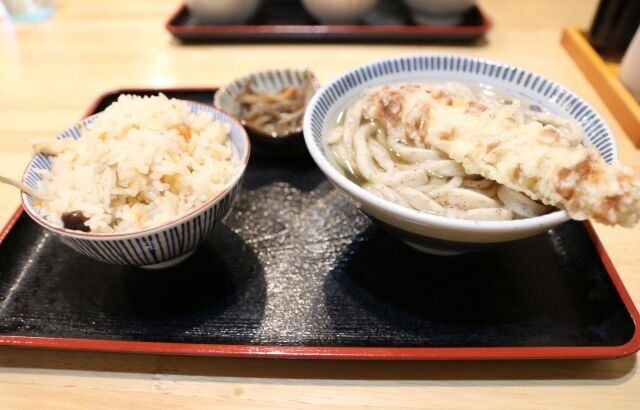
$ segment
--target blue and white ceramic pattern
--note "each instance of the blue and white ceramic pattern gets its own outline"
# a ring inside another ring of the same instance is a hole
[[[305,69],[299,69],[287,68],[285,69],[276,69],[252,73],[236,79],[231,82],[217,91],[214,97],[214,107],[231,115],[237,115],[240,109],[237,99],[240,94],[245,91],[247,82],[250,82],[255,90],[264,91],[276,92],[290,86],[294,86],[298,87],[304,85],[308,76],[310,76],[316,88],[320,88],[316,80],[312,73]],[[269,139],[273,139],[273,136],[253,127],[248,127],[251,133],[260,135]],[[278,137],[291,136],[300,136],[300,130],[295,130],[286,135],[281,135]]]
[[[183,261],[195,251],[217,224],[221,222],[229,212],[241,188],[243,174],[248,162],[250,148],[248,138],[244,129],[236,120],[224,113],[209,106],[191,102],[187,102],[192,111],[210,114],[212,119],[230,124],[232,145],[235,153],[240,160],[240,165],[236,175],[222,193],[187,214],[156,227],[137,232],[108,234],[88,233],[66,229],[52,224],[39,214],[38,208],[33,205],[33,198],[23,192],[22,196],[23,206],[30,217],[40,225],[60,238],[62,242],[79,252],[102,262],[148,268],[165,268]],[[27,166],[22,182],[36,189],[41,178],[37,171],[50,168],[51,164],[49,156],[37,153]],[[99,114],[97,114],[58,134],[57,139],[80,138],[82,128],[94,121]]]
[[[302,86],[305,82],[306,76],[310,75],[306,69],[289,69],[276,69],[252,73],[235,79],[229,84],[218,90],[214,97],[214,106],[218,109],[230,113],[236,112],[238,103],[236,101],[237,96],[244,91],[249,80],[256,90],[265,91],[278,91],[289,86]]]
[[[384,228],[419,250],[439,254],[453,254],[481,249],[494,244],[525,238],[541,233],[569,219],[564,211],[558,211],[538,217],[509,221],[471,221],[449,218],[417,211],[392,203],[370,193],[345,177],[332,162],[324,138],[330,128],[334,125],[339,112],[366,89],[379,85],[403,82],[441,82],[452,81],[490,88],[529,103],[534,110],[544,110],[574,120],[584,129],[586,136],[584,144],[595,146],[607,163],[617,162],[617,149],[610,129],[601,116],[583,100],[567,89],[551,80],[519,68],[493,61],[457,55],[427,54],[386,59],[359,67],[342,75],[318,91],[309,103],[304,119],[303,130],[306,144],[314,160],[332,183],[344,192],[356,205]]]

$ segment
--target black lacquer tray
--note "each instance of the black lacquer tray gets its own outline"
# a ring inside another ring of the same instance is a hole
[[[165,24],[166,29],[175,37],[181,41],[218,42],[265,42],[284,41],[329,42],[467,42],[479,39],[491,28],[491,21],[478,7],[474,7],[463,15],[461,21],[454,25],[427,25],[415,24],[407,7],[399,0],[389,0],[379,1],[376,7],[358,24],[326,25],[314,20],[306,11],[299,0],[266,0],[252,20],[244,24],[212,24],[199,21],[185,5],[181,5]]]
[[[640,346],[640,338],[635,324],[639,315],[590,225],[572,221],[551,232],[485,252],[455,257],[440,257],[420,254],[377,228],[331,186],[308,156],[286,159],[255,152],[250,161],[241,195],[226,223],[217,228],[202,248],[187,262],[166,271],[147,271],[98,263],[71,250],[43,230],[19,210],[0,236],[0,344],[71,349],[237,356],[343,358],[426,359],[497,358],[606,358],[633,354]],[[215,89],[162,90],[168,96],[210,103]],[[87,114],[102,110],[124,90],[103,95]],[[153,94],[159,90],[127,90],[139,94]]]

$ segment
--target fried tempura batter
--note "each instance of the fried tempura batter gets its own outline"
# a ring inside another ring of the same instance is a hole
[[[523,110],[518,100],[507,104],[477,97],[465,86],[451,83],[444,86],[433,86],[421,84],[404,84],[379,87],[365,93],[363,115],[373,120],[386,132],[390,147],[435,147],[446,153],[453,160],[461,164],[467,173],[480,175],[523,193],[533,199],[562,208],[574,219],[581,220],[591,218],[604,224],[630,227],[637,223],[640,216],[640,176],[631,168],[620,165],[607,165],[595,148],[580,145],[583,135],[581,129],[570,121],[553,116]]]

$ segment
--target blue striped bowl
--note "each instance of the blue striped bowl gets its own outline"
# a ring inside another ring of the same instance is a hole
[[[248,162],[250,149],[248,138],[244,129],[236,120],[224,113],[209,106],[191,102],[187,102],[193,113],[209,113],[212,119],[230,124],[231,128],[231,139],[234,151],[240,160],[240,168],[226,189],[217,196],[186,214],[159,226],[136,232],[124,233],[87,233],[67,229],[53,225],[39,213],[38,208],[33,205],[33,197],[22,193],[22,204],[28,215],[41,226],[60,238],[62,242],[81,253],[102,262],[154,269],[172,266],[188,258],[206,238],[213,229],[229,212],[242,184],[242,178]],[[41,178],[37,170],[50,169],[51,165],[48,155],[36,154],[28,164],[23,177],[23,183],[36,189]],[[61,132],[56,138],[61,139],[71,138],[76,139],[80,138],[82,128],[94,121],[100,113],[83,120],[78,124]]]
[[[302,137],[301,128],[284,133],[275,135],[270,134],[262,130],[249,125],[239,118],[240,107],[237,101],[238,96],[245,90],[247,82],[251,83],[256,90],[275,92],[289,86],[302,86],[307,75],[310,75],[316,89],[320,88],[314,75],[306,69],[285,68],[255,72],[236,79],[218,90],[215,94],[213,103],[214,107],[235,117],[244,125],[255,148],[271,149],[275,153],[291,154],[306,151]]]
[[[439,82],[452,81],[492,88],[530,104],[532,110],[544,110],[574,120],[584,129],[586,136],[585,145],[594,145],[608,164],[617,161],[617,150],[613,136],[608,126],[599,114],[583,100],[565,88],[551,80],[519,68],[493,61],[456,55],[428,54],[387,59],[356,68],[339,77],[318,91],[309,103],[304,119],[303,130],[306,145],[314,160],[332,183],[341,190],[363,211],[384,228],[419,250],[439,254],[454,254],[482,249],[500,243],[524,238],[541,233],[569,220],[564,210],[537,217],[510,221],[469,221],[444,217],[417,211],[392,203],[372,194],[345,177],[334,164],[323,138],[334,124],[340,111],[365,90],[374,86],[402,82]]]

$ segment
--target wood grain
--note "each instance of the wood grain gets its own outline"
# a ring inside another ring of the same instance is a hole
[[[561,27],[568,25],[587,27],[595,10],[596,0],[485,0],[480,3],[496,24],[484,44],[472,46],[434,45],[385,45],[291,44],[179,45],[164,31],[163,22],[178,5],[176,0],[118,0],[102,1],[58,0],[55,18],[37,25],[0,24],[0,174],[18,179],[29,156],[28,139],[40,136],[50,136],[76,121],[92,100],[107,89],[131,86],[144,87],[198,86],[219,85],[250,71],[286,66],[312,68],[323,82],[357,65],[385,57],[424,52],[448,52],[492,58],[533,70],[564,84],[590,102],[611,123],[624,162],[640,169],[640,156],[600,98],[560,45]],[[640,402],[640,377],[635,357],[609,361],[459,362],[334,362],[173,357],[1,348],[0,353],[0,409],[208,409],[213,408],[256,409],[351,409],[355,408],[378,409],[632,409]],[[638,250],[640,227],[627,230],[596,227],[636,304],[640,302],[640,254]],[[0,222],[7,220],[18,203],[18,194],[12,188],[0,186]]]
[[[629,92],[618,78],[619,65],[615,63],[606,63],[590,44],[582,32],[574,27],[568,27],[563,31],[562,40],[563,45],[606,103],[636,147],[640,148],[640,105],[633,95]]]

